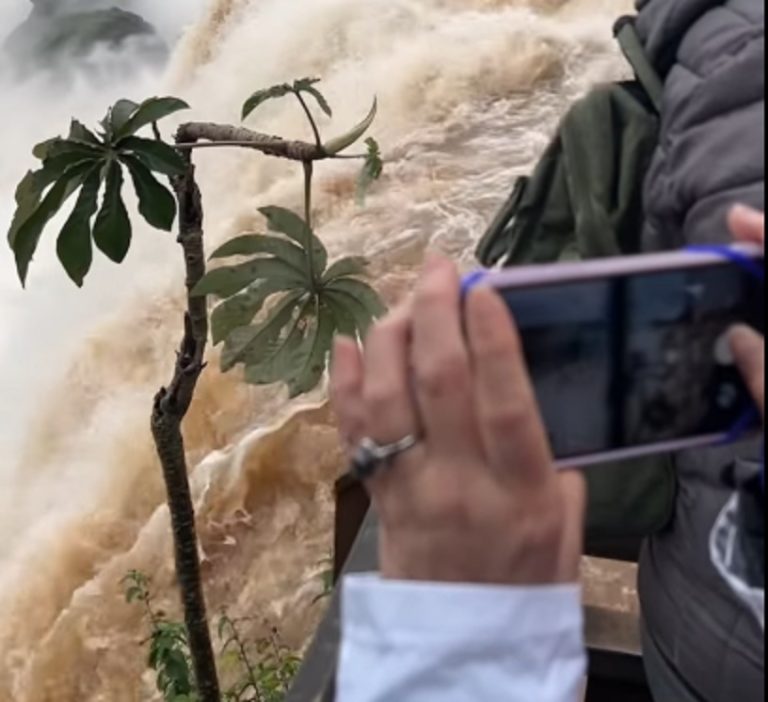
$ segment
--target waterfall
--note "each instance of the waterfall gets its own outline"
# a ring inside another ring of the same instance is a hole
[[[131,76],[95,89],[84,79],[58,90],[45,75],[17,84],[0,72],[4,124],[0,134],[0,220],[6,227],[13,212],[13,187],[31,164],[31,145],[66,130],[70,116],[94,123],[115,98],[175,94],[192,104],[191,118],[237,123],[242,102],[255,89],[302,76],[322,76],[324,92],[336,109],[333,122],[321,120],[323,133],[341,132],[364,115],[375,93],[381,108],[374,131],[387,159],[386,173],[362,209],[354,202],[355,166],[344,162],[319,165],[316,196],[318,232],[333,255],[360,254],[370,257],[375,285],[390,303],[408,291],[426,249],[437,248],[471,267],[473,246],[516,178],[534,164],[566,106],[594,82],[612,78],[621,67],[612,40],[611,23],[629,3],[603,0],[219,0],[206,2],[135,0],[129,4],[151,21],[176,48],[164,72],[137,64]],[[140,611],[124,602],[120,580],[132,567],[151,574],[159,607],[177,613],[171,545],[161,477],[147,424],[153,395],[169,376],[181,329],[183,268],[174,238],[135,223],[135,247],[120,268],[101,260],[81,291],[73,288],[56,261],[49,229],[25,291],[20,290],[7,246],[0,251],[0,702],[132,702],[155,699],[141,644],[145,637]],[[323,389],[291,403],[282,387],[245,387],[236,374],[221,375],[213,350],[186,425],[210,609],[253,618],[253,632],[267,620],[279,626],[287,642],[300,649],[320,618],[318,564],[330,553],[334,480],[345,468]],[[301,176],[292,163],[276,163],[252,153],[206,153],[196,155],[206,211],[208,246],[262,226],[256,208],[268,204],[297,207],[301,196]],[[249,121],[261,131],[308,138],[301,113],[288,102],[266,106]],[[0,26],[9,27],[26,15],[26,1],[6,0],[0,11]]]

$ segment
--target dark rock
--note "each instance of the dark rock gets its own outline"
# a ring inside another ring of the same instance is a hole
[[[98,0],[33,0],[33,9],[30,17],[15,30],[6,41],[3,48],[18,71],[24,75],[44,69],[68,70],[78,68],[95,50],[104,49],[118,53],[133,45],[140,46],[142,59],[154,62],[163,61],[167,55],[167,48],[152,26],[136,13],[117,7],[104,7],[108,3]]]

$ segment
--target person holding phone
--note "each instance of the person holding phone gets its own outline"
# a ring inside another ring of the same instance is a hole
[[[344,582],[342,642],[336,702],[530,702],[575,702],[580,699],[586,670],[579,571],[584,524],[585,484],[578,471],[556,471],[523,356],[520,339],[503,301],[491,289],[473,289],[462,311],[459,276],[449,260],[431,257],[412,299],[373,328],[362,351],[353,340],[337,340],[332,369],[332,396],[343,436],[352,449],[385,448],[389,460],[371,462],[366,484],[380,522],[380,574],[348,577]],[[757,395],[762,389],[756,346],[763,342],[744,330],[734,332],[733,348]],[[733,214],[733,228],[742,238],[757,215],[742,208]]]

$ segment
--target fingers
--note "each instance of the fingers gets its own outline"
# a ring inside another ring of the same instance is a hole
[[[339,337],[334,341],[330,388],[332,404],[338,417],[340,434],[351,448],[358,443],[364,434],[364,414],[363,393],[364,371],[362,355],[357,342],[349,338]]]
[[[541,484],[553,476],[552,460],[546,435],[538,411],[538,407],[530,381],[519,336],[503,300],[492,290],[479,288],[470,295],[467,305],[467,321],[469,342],[472,354],[476,385],[475,399],[480,429],[486,454],[496,469],[509,479],[522,480],[531,484]]]
[[[365,343],[365,377],[363,393],[367,423],[372,438],[379,443],[394,443],[409,435],[419,433],[419,421],[412,395],[410,371],[410,353],[411,325],[410,306],[405,306],[396,310],[373,328]]]
[[[743,242],[764,245],[765,214],[743,205],[737,205],[730,211],[728,219],[729,227],[732,233],[737,240]]]
[[[439,449],[443,455],[466,456],[480,447],[472,409],[472,375],[469,356],[462,332],[460,284],[455,266],[445,259],[434,257],[429,262],[413,301],[413,360],[417,400],[425,432],[430,445]]]
[[[764,398],[765,394],[765,375],[764,371],[765,359],[765,347],[764,338],[751,328],[744,326],[738,326],[730,334],[731,347],[742,374],[764,418],[765,416]]]

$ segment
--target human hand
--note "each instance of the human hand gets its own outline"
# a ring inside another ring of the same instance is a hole
[[[354,445],[367,436],[384,445],[414,434],[421,439],[415,447],[380,468],[366,484],[380,519],[381,575],[390,579],[495,584],[537,585],[577,581],[584,527],[585,483],[579,472],[556,472],[522,353],[520,339],[502,300],[492,290],[480,288],[469,294],[464,315],[456,267],[442,258],[431,258],[411,303],[401,308],[372,328],[362,353],[354,341],[341,339],[336,342],[332,374],[332,395],[342,434]]]
[[[739,325],[731,333],[731,346],[738,365],[764,418],[765,414],[764,400],[765,396],[765,344],[764,337],[749,327]],[[758,244],[764,246],[765,214],[743,206],[736,206],[729,215],[729,226],[734,236],[738,241]]]

